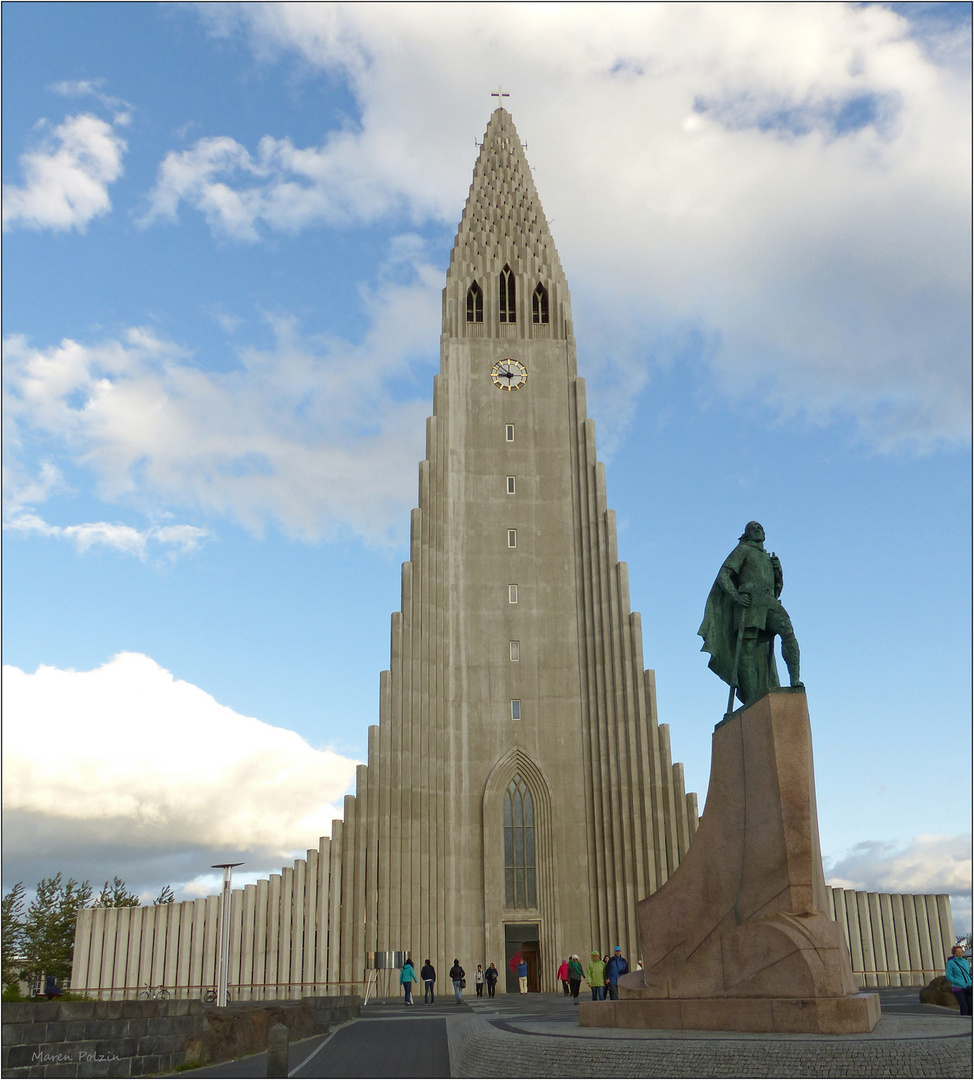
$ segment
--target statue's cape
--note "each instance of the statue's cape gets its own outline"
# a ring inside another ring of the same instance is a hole
[[[737,621],[735,617],[735,603],[716,580],[707,599],[703,620],[698,631],[703,640],[701,651],[710,653],[709,668],[729,685],[736,682],[736,673],[734,663],[737,638]]]

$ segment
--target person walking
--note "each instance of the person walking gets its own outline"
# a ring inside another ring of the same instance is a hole
[[[598,951],[592,951],[591,960],[586,970],[586,978],[591,989],[593,1001],[605,1000],[606,995],[605,982],[605,964]]]
[[[478,965],[475,976],[476,994],[478,998],[482,998],[485,978],[482,965]]]
[[[415,971],[411,959],[407,957],[400,971],[400,983],[403,988],[405,997],[405,1006],[413,1005],[411,988],[416,979]]]
[[[616,946],[612,957],[606,966],[606,975],[610,1000],[618,1000],[619,996],[618,983],[620,977],[629,971],[628,964],[622,953],[621,946]]]
[[[453,966],[450,970],[450,977],[453,983],[456,1004],[462,1004],[462,991],[464,986],[465,972],[461,966],[458,959],[455,958]]]
[[[568,960],[563,961],[558,969],[557,977],[561,982],[563,987],[564,995],[568,996],[570,992],[568,977]]]
[[[972,1016],[972,979],[971,964],[963,957],[964,949],[962,945],[958,944],[953,947],[951,956],[946,962],[945,976],[950,983],[954,994],[957,999],[961,1016]]]
[[[434,987],[436,978],[436,972],[429,959],[427,958],[421,971],[420,976],[424,984],[424,1004],[435,1004],[435,999]]]
[[[499,973],[494,964],[495,963],[491,963],[485,973],[485,981],[487,988],[489,998],[494,998],[496,985],[499,977]]]
[[[516,966],[516,970],[519,986],[519,993],[524,994],[528,993],[527,984],[528,965],[522,956]]]
[[[577,954],[573,954],[569,960],[568,965],[568,976],[573,1003],[577,1004],[579,994],[580,984],[584,977],[584,971]]]

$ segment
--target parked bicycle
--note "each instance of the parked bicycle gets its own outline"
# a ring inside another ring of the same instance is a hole
[[[138,996],[138,1000],[169,1000],[171,997],[171,992],[164,987],[154,987],[147,985],[145,989],[139,992]]]
[[[204,992],[202,1002],[211,1004],[216,1002],[218,997],[217,989],[213,988],[209,988]],[[230,1005],[231,997],[229,991],[227,991],[226,998],[226,1003]]]

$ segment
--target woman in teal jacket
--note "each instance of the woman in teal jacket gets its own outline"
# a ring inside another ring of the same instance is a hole
[[[958,944],[953,947],[951,957],[947,960],[945,974],[952,987],[954,993],[957,998],[961,1015],[972,1016],[972,978],[970,962],[963,958],[964,948]]]
[[[411,959],[407,958],[400,971],[400,983],[404,990],[405,998],[405,1005],[412,1005],[411,985],[416,980],[415,971]]]

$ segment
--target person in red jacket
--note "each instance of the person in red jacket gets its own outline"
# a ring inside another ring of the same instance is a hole
[[[568,978],[568,961],[564,960],[561,964],[558,970],[557,977],[561,982],[563,986],[565,996],[570,995],[570,990]]]

